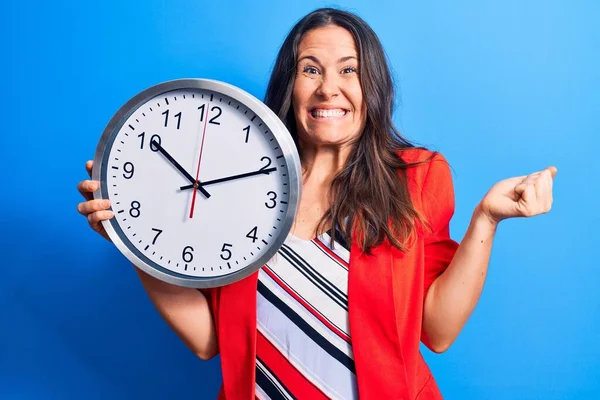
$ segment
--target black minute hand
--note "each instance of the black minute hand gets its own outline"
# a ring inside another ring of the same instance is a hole
[[[263,174],[268,174],[277,170],[276,166],[271,168],[261,169],[256,171],[235,175],[221,178],[207,181],[203,182],[202,185],[203,186],[224,182],[237,179]],[[194,185],[187,185],[185,186],[181,186],[179,190],[185,190],[190,189],[194,187]]]
[[[194,183],[189,187],[194,187],[194,185],[198,184],[198,190],[208,199],[211,195],[203,188],[203,184],[199,182],[196,183],[195,179],[162,147],[158,141],[152,139],[151,145],[155,146],[165,157],[169,161],[191,182]]]

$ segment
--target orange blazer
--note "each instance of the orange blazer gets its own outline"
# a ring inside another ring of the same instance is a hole
[[[372,250],[372,255],[365,255],[355,242],[351,244],[348,286],[349,321],[356,371],[359,399],[442,399],[441,394],[420,352],[420,346],[424,299],[429,287],[451,262],[459,244],[450,238],[449,223],[454,212],[454,192],[450,169],[444,157],[438,152],[431,161],[406,170],[407,183],[414,207],[428,220],[431,230],[418,227],[416,238],[406,252],[399,251],[386,241]],[[209,298],[218,336],[223,382],[218,399],[237,400],[255,399],[256,313],[257,272],[242,280],[226,286],[205,291]],[[433,154],[428,150],[410,149],[402,152],[401,157],[407,162],[424,160]]]

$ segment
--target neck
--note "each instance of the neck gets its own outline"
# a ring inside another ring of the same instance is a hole
[[[304,184],[308,183],[329,186],[334,177],[344,166],[348,158],[351,151],[351,146],[327,145],[318,145],[301,143],[302,152],[301,157]]]

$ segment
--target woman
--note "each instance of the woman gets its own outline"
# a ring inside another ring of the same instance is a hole
[[[201,292],[160,282],[136,268],[142,283],[160,314],[197,356],[206,360],[220,352],[224,377],[220,398],[295,398],[438,399],[442,397],[419,351],[420,340],[434,352],[441,353],[451,345],[474,309],[483,287],[496,227],[505,218],[537,215],[551,210],[554,166],[529,175],[504,180],[493,186],[474,210],[471,222],[460,246],[449,237],[449,223],[455,209],[451,172],[442,154],[415,147],[401,137],[392,124],[393,86],[383,50],[375,33],[357,15],[333,9],[319,9],[304,17],[291,31],[280,50],[264,101],[286,124],[298,146],[303,167],[302,197],[291,234],[276,256],[257,273],[231,285]],[[100,222],[113,216],[107,200],[91,200],[99,182],[84,180],[77,187],[87,200],[77,207],[94,229],[108,239]],[[86,164],[89,173],[92,162]]]

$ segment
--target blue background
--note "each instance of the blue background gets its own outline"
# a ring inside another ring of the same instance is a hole
[[[228,81],[262,98],[278,47],[293,24],[306,13],[329,2],[309,1],[288,3],[262,0],[249,2],[167,1],[35,2],[25,0],[3,4],[0,14],[1,94],[2,257],[0,287],[0,399],[215,398],[221,380],[218,358],[203,363],[184,347],[152,307],[131,266],[114,247],[90,230],[75,208],[81,200],[75,185],[86,176],[83,163],[92,158],[102,130],[118,108],[139,91],[165,80],[184,77],[206,77]],[[443,355],[424,352],[446,399],[555,399],[600,397],[600,286],[598,231],[600,100],[600,3],[595,1],[400,1],[374,2],[359,0],[339,4],[365,18],[379,35],[389,55],[401,96],[395,120],[406,137],[442,152],[453,166],[457,208],[452,224],[453,238],[462,239],[475,205],[496,181],[556,165],[555,200],[551,213],[534,218],[504,221],[499,227],[483,298],[455,344]]]

